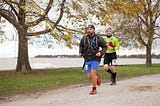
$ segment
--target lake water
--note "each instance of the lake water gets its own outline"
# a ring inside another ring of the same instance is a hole
[[[83,63],[83,58],[30,58],[30,63],[32,68],[35,69],[53,68],[59,68],[76,67],[82,67]],[[8,70],[15,69],[16,67],[17,58],[0,58],[0,70]],[[140,64],[145,64],[146,59],[132,58],[131,59],[125,58],[118,58],[118,65],[123,65]],[[152,59],[152,62],[155,63],[160,63],[160,59]],[[103,65],[103,58],[100,64],[101,65]]]

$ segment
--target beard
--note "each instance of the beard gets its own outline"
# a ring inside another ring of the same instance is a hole
[[[94,33],[89,31],[88,30],[87,35],[93,35]]]

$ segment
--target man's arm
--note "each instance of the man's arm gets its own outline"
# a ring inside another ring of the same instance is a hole
[[[114,50],[119,50],[120,49],[120,45],[118,39],[116,37],[115,41],[115,45]]]
[[[101,52],[101,55],[105,54],[105,53],[107,49],[107,47],[105,39],[101,37],[99,37],[99,46],[103,49],[99,52]]]
[[[77,56],[81,57],[83,55],[84,43],[84,38],[86,37],[83,37],[80,42],[79,47],[79,55]]]

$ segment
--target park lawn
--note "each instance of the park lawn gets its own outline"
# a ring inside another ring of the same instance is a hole
[[[31,92],[36,92],[43,91],[51,89],[55,89],[69,85],[77,84],[81,84],[86,83],[84,84],[89,84],[89,81],[86,76],[86,73],[81,72],[81,68],[56,68],[54,69],[43,69],[37,70],[36,69],[37,73],[36,72],[28,74],[20,73],[21,72],[16,73],[12,71],[6,71],[0,72],[0,96],[4,96],[9,95],[19,94]],[[155,64],[151,67],[147,67],[144,65],[135,65],[121,66],[116,66],[118,74],[117,80],[120,80],[133,77],[144,75],[153,74],[160,74],[160,64]],[[100,67],[98,71],[101,75],[103,82],[108,82],[110,77],[110,75],[105,73],[103,70],[103,67]]]

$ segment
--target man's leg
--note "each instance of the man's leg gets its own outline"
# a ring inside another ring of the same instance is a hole
[[[96,87],[97,83],[97,81],[96,70],[91,70],[91,76],[92,86],[95,87]]]
[[[110,80],[112,81],[113,77],[113,73],[109,67],[108,64],[105,64],[104,66],[104,70],[109,73],[111,74],[111,76]]]
[[[97,92],[96,92],[96,87],[95,84],[93,84],[93,80],[94,80],[94,78],[93,75],[91,76],[91,71],[93,73],[91,69],[91,62],[86,62],[86,65],[87,65],[87,70],[86,69],[87,77],[91,81],[91,84],[92,84],[92,91],[90,92],[90,94],[96,94]],[[92,78],[93,77],[93,78]]]
[[[104,66],[103,67],[106,72],[107,72],[109,68],[108,65],[109,64],[104,64]]]
[[[96,74],[97,78],[97,85],[100,86],[101,84],[101,75],[100,74]]]
[[[99,66],[99,62],[95,61],[93,61],[91,65],[91,73],[90,73],[92,85],[92,92],[91,90],[90,94],[96,94],[97,93],[96,88],[97,84],[97,80],[98,78],[96,74],[97,71]],[[100,83],[99,84],[100,86]]]
[[[112,71],[113,75],[112,73],[112,79],[113,77],[111,85],[116,85],[116,73],[115,66],[111,66]]]
[[[84,62],[82,67],[81,72],[84,72],[86,70],[85,67],[85,62]]]
[[[92,87],[92,91],[89,93],[92,95],[97,93],[96,89],[97,81],[96,70],[91,70],[91,72],[87,74],[87,76],[91,81]]]
[[[90,81],[91,79],[91,74],[89,73],[87,73],[87,77]]]

